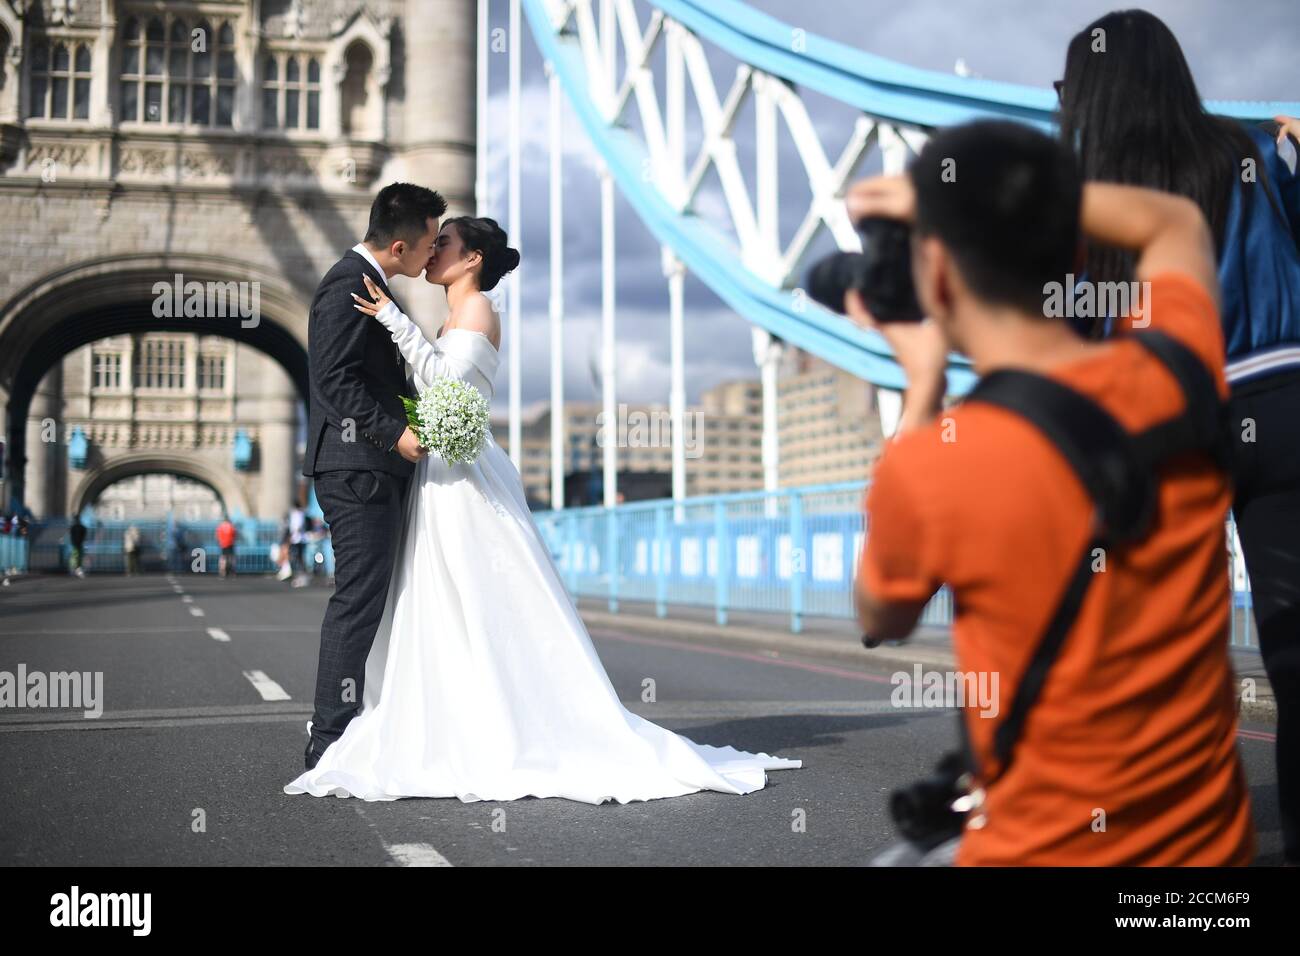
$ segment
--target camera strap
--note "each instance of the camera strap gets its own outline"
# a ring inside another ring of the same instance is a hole
[[[1030,711],[1041,693],[1051,667],[1079,613],[1092,578],[1097,552],[1146,538],[1155,513],[1160,466],[1169,459],[1193,452],[1209,454],[1219,469],[1226,470],[1229,452],[1225,402],[1220,399],[1213,376],[1193,351],[1162,332],[1147,330],[1120,336],[1138,342],[1173,375],[1185,399],[1182,413],[1139,433],[1128,433],[1106,410],[1085,395],[1046,376],[1020,370],[998,370],[983,378],[965,399],[1002,407],[1031,423],[1058,449],[1083,485],[1094,505],[1092,532],[1020,680],[1006,719],[995,729],[993,747],[996,765],[980,779],[985,788],[1003,775],[1009,766]],[[971,770],[977,768],[962,719],[962,729]]]

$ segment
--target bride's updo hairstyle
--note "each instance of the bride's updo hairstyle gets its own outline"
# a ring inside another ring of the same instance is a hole
[[[445,220],[444,225],[454,226],[462,242],[465,252],[479,252],[483,259],[480,276],[480,287],[482,291],[490,291],[497,285],[502,277],[518,266],[521,257],[518,250],[507,245],[508,235],[493,218],[462,216]]]

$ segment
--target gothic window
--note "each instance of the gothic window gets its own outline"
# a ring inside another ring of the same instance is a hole
[[[137,388],[150,389],[181,390],[185,388],[185,373],[186,357],[184,340],[174,338],[150,337],[142,340],[136,354],[135,384]]]
[[[219,353],[201,353],[198,358],[198,386],[200,391],[213,392],[221,392],[225,390],[226,376],[226,355]]]
[[[182,17],[147,17],[128,17],[122,32],[120,91],[120,117],[123,121],[228,128],[233,126],[236,74],[234,29],[228,21],[214,24],[205,18],[190,22]]]
[[[93,386],[96,390],[117,391],[121,389],[122,383],[122,353],[110,351],[94,351],[93,356]]]
[[[320,130],[320,116],[321,67],[318,57],[284,52],[272,52],[263,57],[262,126],[268,129],[301,130]]]
[[[31,84],[28,112],[28,117],[61,120],[85,120],[89,118],[91,76],[91,52],[88,44],[65,41],[52,41],[38,40],[31,49]]]

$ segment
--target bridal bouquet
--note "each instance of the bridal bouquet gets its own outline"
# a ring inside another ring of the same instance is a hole
[[[440,378],[422,393],[418,400],[402,397],[410,427],[425,448],[440,455],[450,464],[474,462],[482,448],[489,428],[489,404],[476,388],[458,379]]]

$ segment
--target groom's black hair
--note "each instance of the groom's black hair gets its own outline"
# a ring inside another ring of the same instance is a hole
[[[372,204],[368,228],[364,241],[369,245],[385,248],[399,239],[414,243],[428,230],[427,219],[438,220],[447,210],[447,202],[438,192],[418,185],[406,183],[394,183],[382,188]]]
[[[987,302],[1012,306],[1028,314],[1044,314],[1044,285],[1062,281],[1075,267],[1080,241],[1081,172],[1070,148],[1026,124],[1003,120],[982,120],[944,129],[933,135],[909,170],[916,195],[916,233],[921,236],[936,236],[946,247],[973,293]]]

